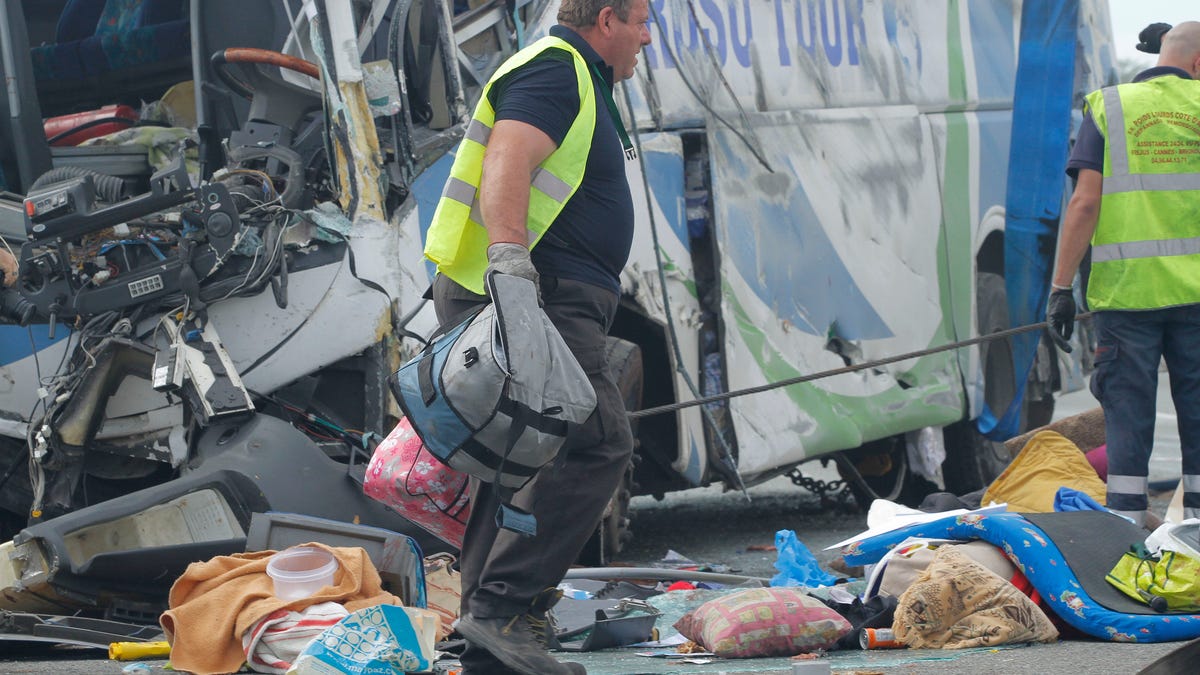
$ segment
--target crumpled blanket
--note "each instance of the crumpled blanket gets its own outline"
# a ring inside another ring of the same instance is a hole
[[[952,546],[943,546],[936,552],[933,562],[901,596],[894,615],[893,628],[897,639],[910,648],[933,648],[954,649],[1029,642],[1054,642],[1059,635],[1044,612],[1014,586]]]
[[[982,498],[982,504],[1007,503],[1008,511],[1020,513],[1045,513],[1054,511],[1054,497],[1059,488],[1065,486],[1087,494],[1100,504],[1105,503],[1106,487],[1084,455],[1074,443],[1055,431],[1041,431],[1034,435],[1004,471],[989,486]]]
[[[237,672],[245,660],[241,638],[255,623],[281,609],[300,610],[323,602],[337,602],[350,611],[382,604],[403,604],[398,597],[382,590],[380,576],[365,551],[359,547],[331,547],[318,543],[303,544],[331,551],[340,563],[332,584],[309,597],[290,601],[275,598],[272,580],[266,574],[266,564],[275,551],[259,551],[217,557],[205,562],[192,563],[172,587],[169,596],[169,609],[160,616],[160,623],[172,648],[171,660],[173,668],[203,675]]]
[[[253,671],[280,675],[284,675],[309,643],[331,626],[335,625],[350,613],[341,605],[334,602],[325,602],[310,606],[298,611],[282,608],[273,612],[257,622],[241,637],[247,664]]]
[[[195,130],[175,127],[142,126],[125,129],[83,141],[79,146],[108,146],[131,145],[139,146],[147,150],[147,162],[156,170],[167,168],[178,155],[181,149],[184,148],[185,165],[189,173],[194,176],[198,175],[198,137]]]

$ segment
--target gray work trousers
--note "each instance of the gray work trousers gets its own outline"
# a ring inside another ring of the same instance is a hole
[[[527,537],[497,527],[495,517],[501,502],[492,484],[471,480],[471,509],[460,557],[462,592],[461,611],[480,618],[506,618],[526,613],[539,592],[557,585],[591,536],[631,459],[633,441],[623,401],[606,358],[606,338],[619,302],[614,292],[588,283],[542,276],[541,289],[545,311],[588,376],[597,396],[597,410],[581,425],[570,432],[557,458],[545,466],[515,497],[512,504],[536,516],[537,536]],[[438,320],[443,324],[488,298],[473,293],[441,274],[433,283],[433,297]]]

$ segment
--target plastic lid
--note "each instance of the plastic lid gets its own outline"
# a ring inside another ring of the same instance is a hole
[[[326,577],[332,578],[338,567],[338,562],[335,556],[326,550],[314,547],[297,546],[286,549],[275,554],[269,560],[266,572],[273,580],[297,583],[312,581]]]

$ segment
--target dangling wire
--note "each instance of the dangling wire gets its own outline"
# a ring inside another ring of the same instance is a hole
[[[689,79],[682,66],[675,70],[680,74],[680,79],[699,104],[716,120],[728,128],[737,138],[741,140],[768,172],[775,173],[773,169],[759,149],[759,144],[747,136],[731,122],[726,119],[711,106],[707,99]],[[659,44],[672,61],[680,66],[682,63],[670,46],[664,20],[658,12],[651,12],[661,36]],[[748,129],[751,127],[744,111],[734,95],[729,84],[725,79],[718,64],[715,71],[732,99]],[[716,65],[714,50],[705,31],[700,31],[705,42],[705,49]],[[689,7],[694,18],[696,12],[689,1]],[[628,94],[625,95],[628,103]]]
[[[622,86],[626,106],[630,112],[633,141],[637,151],[639,165],[641,169],[643,185],[646,195],[648,212],[662,299],[668,332],[668,339],[671,345],[676,365],[675,369],[682,377],[693,397],[700,398],[700,393],[684,364],[671,309],[656,219],[654,213],[653,195],[647,177],[647,171],[637,123],[633,116],[633,107],[628,87]],[[701,413],[721,446],[720,461],[748,501],[750,497],[740,475],[728,441],[708,408],[701,407]]]

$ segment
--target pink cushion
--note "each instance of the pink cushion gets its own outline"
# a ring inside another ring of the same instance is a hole
[[[818,600],[795,588],[760,588],[742,590],[707,602],[682,617],[674,626],[681,634],[721,657],[736,658],[788,656],[830,647],[852,629],[847,620]]]
[[[1108,466],[1106,444],[1103,444],[1086,453],[1086,458],[1102,480],[1107,480]]]

